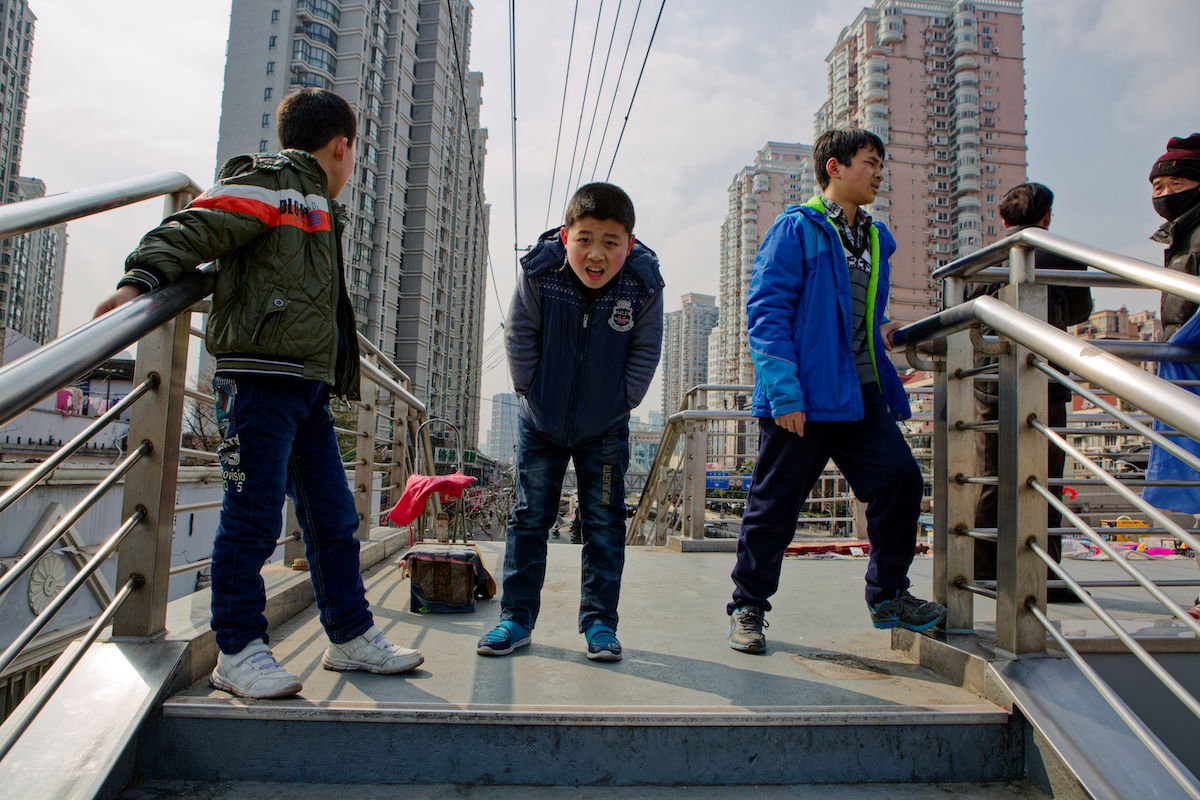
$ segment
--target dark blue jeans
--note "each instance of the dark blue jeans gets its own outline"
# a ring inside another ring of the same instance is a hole
[[[616,629],[618,618],[617,610],[624,559],[626,516],[624,500],[624,478],[629,458],[627,424],[601,438],[569,447],[555,444],[520,418],[518,422],[517,496],[507,529],[500,617],[533,629],[540,609],[540,595],[544,581],[549,532],[557,518],[563,479],[569,460],[574,460],[583,533],[581,598],[579,613],[579,629],[582,633],[599,621]]]
[[[212,624],[220,650],[234,654],[256,639],[268,640],[264,585],[259,571],[275,549],[282,527],[282,509],[286,492],[293,500],[302,530],[320,619],[330,639],[339,644],[364,633],[373,623],[359,569],[358,517],[338,449],[328,399],[328,386],[324,382],[285,377],[252,376],[232,378],[219,376],[212,380],[222,441],[219,450],[225,493],[213,551],[212,572]]]
[[[769,599],[778,589],[783,555],[794,536],[800,507],[831,457],[859,499],[866,502],[867,534],[870,544],[865,595],[868,604],[891,598],[909,586],[907,573],[914,556],[923,480],[907,443],[889,412],[882,394],[872,385],[863,390],[864,419],[853,422],[807,422],[803,438],[778,427],[771,418],[759,418],[759,451],[738,544],[737,562],[732,575],[736,587],[728,611],[740,605],[753,605],[770,611]]]

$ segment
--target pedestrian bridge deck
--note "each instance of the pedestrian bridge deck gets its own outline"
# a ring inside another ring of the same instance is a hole
[[[486,658],[473,652],[476,639],[497,621],[499,600],[480,601],[474,614],[415,614],[408,611],[408,581],[402,580],[393,555],[363,575],[377,622],[395,643],[422,649],[426,663],[407,677],[327,672],[319,664],[326,641],[312,606],[275,629],[271,639],[278,659],[305,682],[301,700],[280,702],[437,711],[642,713],[698,715],[746,713],[761,720],[767,712],[803,713],[821,709],[853,716],[855,709],[934,710],[986,716],[1000,709],[892,649],[890,633],[871,628],[861,594],[865,559],[785,559],[780,590],[768,618],[768,655],[752,656],[732,651],[725,642],[732,553],[675,554],[652,548],[628,548],[618,631],[626,653],[622,662],[603,664],[587,661],[576,621],[579,593],[579,547],[566,544],[551,544],[542,610],[532,645],[506,657]],[[1163,614],[1142,592],[1121,588],[1097,588],[1092,593],[1133,629],[1163,635]],[[1049,613],[1074,637],[1100,635],[1085,607],[1053,604]],[[241,703],[200,681],[175,698],[176,703]],[[1144,563],[1152,578],[1194,578],[1193,560]],[[1071,571],[1082,579],[1123,579],[1116,564],[1074,561]],[[929,597],[932,560],[918,555],[911,572],[914,593]],[[480,543],[486,565],[499,580],[503,543]],[[984,628],[994,616],[994,602],[978,597],[975,617]],[[1191,601],[1194,588],[1179,587],[1166,590],[1179,602]],[[195,618],[206,615],[207,593],[195,595]]]

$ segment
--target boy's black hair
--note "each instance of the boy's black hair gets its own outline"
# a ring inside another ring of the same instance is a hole
[[[591,217],[598,220],[609,220],[621,223],[629,234],[633,233],[635,221],[635,212],[631,199],[621,188],[609,183],[597,182],[584,185],[578,189],[570,199],[566,211],[564,225],[569,229],[582,217]]]
[[[1011,227],[1025,225],[1038,225],[1051,210],[1054,197],[1053,192],[1042,183],[1028,182],[1013,187],[1000,200],[998,209],[1005,224]]]
[[[839,163],[850,166],[853,158],[861,148],[868,147],[876,151],[882,161],[885,157],[885,148],[883,142],[875,133],[859,128],[829,129],[819,135],[813,146],[813,158],[815,171],[818,183],[821,189],[827,188],[831,179],[825,166],[830,158],[836,158]]]
[[[277,110],[277,133],[281,146],[286,149],[296,149],[313,152],[328,144],[333,138],[344,137],[351,143],[355,141],[357,125],[354,111],[345,99],[333,92],[322,88],[308,87],[289,94],[280,103]]]

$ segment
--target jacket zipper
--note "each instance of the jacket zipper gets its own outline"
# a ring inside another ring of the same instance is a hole
[[[566,434],[567,441],[572,443],[577,427],[576,422],[579,404],[580,382],[579,378],[586,359],[587,347],[590,336],[589,321],[591,314],[594,309],[595,301],[590,300],[582,317],[582,335],[580,345],[577,349],[571,387],[568,423]]]

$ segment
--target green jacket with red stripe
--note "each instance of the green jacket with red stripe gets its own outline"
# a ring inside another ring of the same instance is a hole
[[[338,395],[357,399],[359,386],[358,350],[353,312],[345,286],[340,239],[343,225],[348,219],[346,208],[328,198],[326,174],[316,158],[306,151],[285,150],[277,155],[262,154],[235,156],[222,167],[217,184],[147,234],[126,260],[126,276],[119,282],[149,292],[206,262],[217,261],[217,279],[207,329],[207,348],[216,358],[217,372],[228,375],[251,374],[290,375],[327,382]]]

